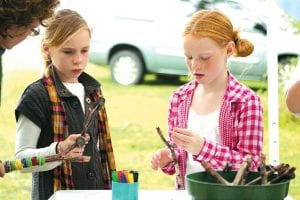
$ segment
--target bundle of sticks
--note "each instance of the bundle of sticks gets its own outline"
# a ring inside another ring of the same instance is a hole
[[[230,186],[241,185],[257,185],[259,184],[264,185],[268,185],[281,182],[281,181],[285,181],[296,178],[295,177],[295,172],[296,168],[295,167],[291,167],[289,166],[291,165],[282,163],[276,166],[266,165],[265,162],[265,157],[263,154],[261,157],[261,164],[259,168],[259,176],[256,178],[248,182],[246,182],[249,171],[249,167],[251,162],[252,162],[252,157],[251,155],[247,155],[239,170],[238,170],[236,175],[233,181],[231,182],[228,181],[224,178],[216,171],[213,168],[208,162],[203,162],[201,163],[205,170],[219,182],[222,184]]]

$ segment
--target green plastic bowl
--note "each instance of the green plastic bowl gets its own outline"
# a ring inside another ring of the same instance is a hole
[[[289,180],[286,180],[279,183],[267,185],[252,185],[248,186],[244,185],[234,186],[228,186],[218,183],[215,178],[206,172],[198,172],[187,175],[186,179],[187,183],[187,189],[193,200],[283,200],[287,196],[289,187]],[[235,179],[236,172],[217,172],[228,181],[231,182]],[[249,172],[246,182],[248,182],[259,176],[259,172]],[[273,175],[273,176],[269,178],[273,178],[277,175]]]

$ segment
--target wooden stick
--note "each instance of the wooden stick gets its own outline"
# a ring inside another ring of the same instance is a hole
[[[273,167],[274,166],[269,166],[270,168],[271,169],[267,170],[265,175],[267,178],[268,180],[269,176],[270,176],[276,172],[278,171],[282,171],[281,170],[284,166],[284,164],[282,163],[278,165]],[[253,185],[255,184],[262,179],[262,176],[260,176],[256,178],[247,183],[246,185]]]
[[[225,179],[216,171],[213,168],[208,162],[204,161],[201,163],[204,169],[212,176],[216,178],[217,181],[225,185],[232,186],[244,184],[244,183],[249,172],[249,167],[252,161],[252,157],[251,155],[247,155],[241,167],[237,173],[233,182],[229,182]],[[263,179],[264,179],[268,180],[269,176],[275,173],[276,172],[280,173],[279,174],[271,180],[265,183],[262,181],[263,186],[264,185],[268,185],[274,183],[279,182],[284,179],[291,179],[295,178],[295,173],[293,172],[297,169],[294,167],[289,168],[289,165],[285,164],[281,164],[274,167],[272,166],[271,165],[270,169],[265,171],[264,174],[254,179],[246,184],[244,185],[252,185]],[[264,165],[265,169],[267,169],[266,165],[265,167]]]
[[[229,182],[225,179],[217,172],[216,172],[213,168],[208,162],[204,161],[202,162],[201,163],[201,164],[205,170],[218,180],[221,183],[227,185],[233,185],[233,184]]]
[[[45,162],[49,163],[48,162],[62,161],[66,160],[64,161],[79,162],[89,162],[90,160],[90,156],[81,156],[77,157],[69,158],[60,157],[56,156],[57,154],[53,156],[46,156],[45,158]]]
[[[245,173],[248,173],[249,169],[249,167],[252,161],[252,157],[251,155],[247,155],[240,168],[237,173],[233,182],[233,185],[240,185],[242,181],[243,177],[245,177]]]
[[[177,187],[178,190],[183,190],[184,188],[181,177],[179,168],[179,164],[174,150],[174,146],[169,143],[165,138],[162,133],[159,127],[156,128],[158,134],[162,140],[169,149],[171,152],[172,157],[174,166],[175,166],[176,177],[177,183],[178,184]]]
[[[242,180],[245,179],[248,173],[250,164],[252,161],[252,157],[251,155],[247,155],[246,158],[241,167],[237,173],[233,182],[229,182],[225,179],[217,172],[213,169],[213,168],[208,162],[204,161],[201,164],[205,170],[211,174],[214,177],[221,183],[230,186],[237,185],[241,184]]]
[[[46,157],[49,161],[50,162],[61,160],[67,160],[64,158],[66,154],[67,154],[73,149],[76,147],[83,147],[89,140],[89,138],[87,136],[86,138],[84,137],[90,125],[95,112],[99,109],[98,108],[103,106],[105,102],[105,100],[104,98],[100,98],[97,102],[94,103],[93,108],[94,109],[90,109],[84,121],[83,128],[83,129],[81,132],[81,136],[77,137],[75,143],[70,146],[59,153],[55,155]],[[87,156],[83,157],[80,158],[86,158],[81,161],[77,161],[75,162],[89,162],[90,158],[88,159],[87,160]],[[74,159],[73,158],[70,160],[74,160],[75,161]]]
[[[265,184],[267,185],[272,184],[278,182],[279,182],[283,179],[288,178],[286,179],[291,179],[295,177],[294,172],[296,168],[294,167],[290,167],[292,168],[287,169],[282,173],[277,176]]]
[[[103,106],[105,102],[105,99],[103,97],[99,97],[101,98],[93,104],[93,109],[89,109],[89,112],[84,120],[83,130],[81,131],[81,135],[84,136],[84,135],[87,131],[89,127],[95,112],[99,109],[98,108]]]
[[[254,185],[255,184],[262,179],[262,176],[260,176],[256,178],[245,184],[246,185]],[[274,171],[270,170],[268,171],[266,171],[266,176],[268,177],[274,173]]]
[[[261,156],[260,172],[261,180],[262,185],[263,184],[266,184],[268,180],[268,175],[267,173],[265,161],[266,161],[266,157],[263,153]]]

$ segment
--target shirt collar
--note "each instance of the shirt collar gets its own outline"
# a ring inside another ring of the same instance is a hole
[[[228,77],[227,89],[225,95],[226,95],[225,98],[229,100],[231,102],[242,102],[246,100],[244,98],[240,98],[244,96],[246,91],[245,90],[245,86],[240,83],[232,74],[228,72],[229,76]]]
[[[79,82],[82,83],[85,89],[86,95],[88,95],[92,93],[96,90],[98,90],[101,86],[99,82],[89,75],[87,73],[83,72],[79,77]],[[54,66],[51,66],[51,75],[53,78],[57,90],[58,96],[62,97],[66,97],[73,96],[71,92],[64,86],[62,82],[59,78]]]
[[[224,98],[229,100],[232,101],[238,102],[243,101],[241,98],[237,97],[238,96],[237,93],[239,93],[243,90],[242,86],[232,74],[228,71],[228,75],[227,86]],[[180,100],[184,100],[191,95],[192,95],[194,91],[198,84],[198,82],[194,80],[182,86],[177,90],[173,93],[179,96],[178,97]]]

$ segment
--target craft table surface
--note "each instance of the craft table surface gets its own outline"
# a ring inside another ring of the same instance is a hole
[[[50,200],[101,200],[110,200],[112,199],[111,194],[111,190],[69,190],[65,191],[58,191],[53,194],[49,199]],[[188,194],[186,190],[176,191],[178,190],[139,190],[139,200],[191,200],[191,196]]]
[[[53,194],[49,199],[50,200],[110,200],[112,199],[111,194],[111,190],[68,190],[66,191],[58,191]],[[139,200],[191,200],[191,197],[186,190],[176,191],[178,190],[139,190]],[[284,199],[285,200],[293,200],[293,198],[289,196]]]

